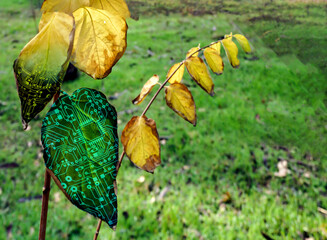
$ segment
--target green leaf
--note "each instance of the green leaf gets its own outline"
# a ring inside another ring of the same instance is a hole
[[[46,167],[49,169],[56,182],[71,202],[79,208],[99,218],[108,223],[110,227],[115,228],[117,221],[117,200],[114,190],[114,184],[117,172],[116,168],[118,157],[117,115],[114,107],[108,103],[105,95],[96,90],[86,88],[82,88],[74,92],[71,97],[64,92],[53,105],[42,122],[41,138],[44,149],[44,159]]]

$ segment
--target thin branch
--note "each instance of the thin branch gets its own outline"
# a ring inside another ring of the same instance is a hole
[[[125,154],[125,151],[123,151],[121,155],[117,164],[116,170],[117,170],[116,174],[118,175],[118,172],[121,166],[122,161]]]
[[[47,170],[45,172],[44,185],[42,195],[42,206],[40,222],[39,239],[40,240],[45,240],[46,230],[47,219],[48,207],[49,198],[50,190],[51,177]]]
[[[47,218],[48,208],[50,189],[51,179],[51,175],[48,169],[46,167],[45,172],[44,184],[42,194],[42,205],[40,221],[39,238],[39,240],[45,240],[46,232]],[[54,95],[53,102],[57,101],[57,98],[58,100],[60,94],[60,90],[58,90],[58,92]]]
[[[92,240],[97,240],[100,230],[102,222],[102,221],[103,220],[99,219],[97,227],[96,232],[94,236],[94,239]]]
[[[157,97],[161,91],[165,86],[168,82],[180,68],[188,58],[192,57],[195,54],[201,51],[206,48],[210,47],[212,45],[217,43],[221,41],[222,37],[221,39],[206,46],[198,49],[198,50],[189,55],[189,57],[185,58],[178,66],[170,76],[161,84],[159,88],[148,104],[145,108],[141,115],[141,117],[144,116],[151,106],[154,101]],[[99,219],[96,231],[93,240],[97,240],[101,226],[102,221],[103,220]],[[117,164],[117,170],[116,177],[118,174],[118,172],[121,166],[122,161],[124,156],[125,156],[125,151],[123,151]],[[117,194],[117,186],[115,183],[115,191]]]

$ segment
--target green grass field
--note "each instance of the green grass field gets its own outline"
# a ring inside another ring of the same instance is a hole
[[[132,105],[131,100],[137,96],[145,81],[154,74],[159,74],[163,83],[166,73],[172,64],[183,59],[187,51],[199,43],[203,46],[230,32],[246,34],[254,50],[252,55],[240,53],[241,67],[233,70],[224,56],[226,67],[222,76],[213,75],[216,95],[212,98],[200,88],[185,74],[184,83],[190,88],[197,106],[198,124],[196,128],[179,117],[165,105],[163,92],[146,115],[156,120],[159,134],[167,140],[161,141],[162,164],[152,175],[135,168],[125,157],[118,176],[118,188],[119,218],[116,233],[106,225],[102,226],[99,239],[270,239],[327,239],[327,216],[320,212],[317,208],[327,209],[327,124],[327,102],[326,53],[327,49],[326,4],[289,4],[278,1],[262,1],[255,6],[249,1],[204,1],[206,8],[189,0],[181,3],[169,1],[164,5],[150,1],[147,7],[142,0],[131,6],[135,14],[139,13],[139,21],[129,20],[128,47],[123,57],[104,81],[94,80],[81,73],[79,80],[63,83],[63,89],[70,94],[78,88],[85,87],[98,89],[108,96],[120,93],[119,98],[110,101],[119,113],[119,134],[132,116],[140,114],[150,97],[139,106]],[[29,131],[23,132],[20,120],[20,104],[12,71],[12,64],[22,48],[36,34],[36,27],[28,1],[0,2],[0,117],[2,129],[0,133],[0,239],[36,239],[38,235],[44,168],[40,138],[41,122],[47,111],[43,111],[32,123]],[[73,206],[52,182],[48,218],[47,239],[92,239],[97,223],[96,219]],[[285,177],[275,176],[278,171],[277,163],[286,160],[289,173]]]

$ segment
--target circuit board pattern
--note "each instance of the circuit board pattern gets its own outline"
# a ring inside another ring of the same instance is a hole
[[[64,76],[64,72],[59,74],[61,76],[46,74],[41,71],[34,71],[32,72],[23,67],[18,58],[14,64],[14,69],[16,77],[16,83],[18,92],[21,102],[21,110],[22,120],[25,128],[27,127],[27,123],[31,121],[37,114],[43,110],[45,106],[49,103],[54,95],[60,88]]]
[[[53,105],[42,122],[41,138],[44,149],[44,159],[46,167],[57,177],[60,182],[62,187],[71,198],[71,202],[79,208],[103,220],[108,223],[111,228],[117,225],[117,198],[114,191],[114,187],[113,183],[116,178],[116,167],[118,159],[117,113],[114,107],[109,104],[104,94],[96,90],[85,88],[81,88],[73,93],[71,97],[64,92]]]

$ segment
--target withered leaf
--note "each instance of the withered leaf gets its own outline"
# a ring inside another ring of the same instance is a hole
[[[131,102],[134,104],[140,104],[151,91],[154,86],[159,82],[159,77],[158,75],[154,75],[145,83],[142,89],[140,94]]]
[[[69,14],[71,14],[76,10],[81,7],[89,6],[90,4],[90,0],[45,0],[42,5],[41,10],[41,11],[46,12],[57,12],[55,11],[63,12]]]
[[[121,16],[125,18],[125,19],[130,17],[130,13],[128,9],[128,7],[125,1],[123,0],[90,0],[90,6],[96,8],[109,11],[114,10]]]
[[[245,53],[249,53],[251,52],[251,48],[249,43],[246,37],[240,34],[236,34],[232,36],[235,37],[241,46]]]
[[[138,167],[146,171],[153,173],[155,168],[161,163],[160,154],[160,150],[159,137],[156,126],[155,121],[144,116],[140,117],[134,116],[127,124],[122,132],[121,141],[124,147],[125,152],[129,159]]]
[[[233,68],[238,68],[240,64],[240,62],[238,58],[237,57],[238,53],[238,49],[235,43],[233,42],[231,37],[227,38],[222,40],[222,44],[225,50],[227,56],[230,63]]]
[[[71,62],[79,69],[83,71],[95,79],[102,79],[109,75],[112,68],[122,56],[124,54],[126,47],[126,43],[127,25],[124,18],[120,16],[113,10],[110,12],[105,10],[101,10],[89,7],[78,8],[73,14],[76,22],[76,32]]]
[[[214,95],[214,85],[212,79],[206,66],[202,59],[198,57],[191,57],[187,59],[186,58],[185,64],[188,71],[188,72],[195,82],[209,94],[212,96]]]
[[[169,78],[175,71],[175,74],[169,79],[169,83],[173,84],[174,83],[176,82],[179,83],[181,82],[184,74],[185,64],[183,63],[176,63],[170,68],[167,74],[166,79]],[[176,72],[176,70],[180,65],[180,67]]]
[[[224,69],[224,64],[222,58],[214,48],[209,47],[204,50],[204,55],[207,62],[209,66],[214,73],[218,75],[222,74]]]
[[[165,97],[167,105],[180,116],[187,121],[196,126],[197,117],[196,114],[196,109],[193,97],[191,93],[185,85],[180,83],[174,83],[164,88],[166,93]]]
[[[199,54],[198,50],[200,49],[200,43],[198,47],[191,48],[191,49],[187,52],[186,57],[187,58],[191,56],[197,57]]]
[[[45,0],[42,5],[42,9],[41,7],[42,12],[53,12],[57,11],[64,12],[68,14],[71,14],[79,8],[84,7],[92,7],[103,10],[106,10],[110,12],[115,12],[116,14],[121,16],[125,18],[125,19],[130,17],[130,13],[128,9],[128,7],[125,1],[123,0],[63,0]]]
[[[212,44],[210,47],[216,50],[219,55],[220,55],[221,49],[221,43],[219,42]]]

